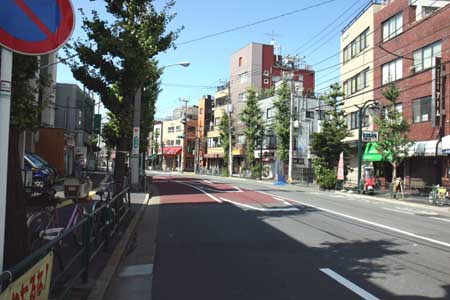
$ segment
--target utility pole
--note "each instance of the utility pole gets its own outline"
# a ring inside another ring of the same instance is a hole
[[[133,130],[132,145],[131,160],[130,164],[131,168],[131,185],[133,189],[139,189],[139,152],[140,144],[139,146],[140,136],[140,132],[141,110],[141,99],[142,89],[138,88],[135,95],[134,107],[133,116]]]
[[[184,111],[181,123],[183,124],[183,129],[182,148],[181,155],[180,172],[183,173],[184,169],[185,152],[187,145],[186,146],[187,140],[186,135],[187,115],[187,104],[189,100],[181,98],[179,100],[180,102],[184,102]]]
[[[286,56],[286,63],[290,65],[291,74],[290,79],[291,80],[290,85],[290,120],[289,133],[290,131],[289,140],[289,149],[288,172],[288,184],[293,182],[292,176],[293,154],[293,149],[294,121],[293,117],[294,109],[294,103],[295,83],[294,79],[295,71],[295,66],[299,59],[297,56]]]
[[[228,155],[229,159],[228,163],[229,173],[229,177],[232,177],[233,171],[233,165],[232,146],[232,122],[231,120],[233,108],[232,107],[231,93],[230,84],[231,84],[230,80],[227,84],[229,102],[227,107],[227,111],[229,118],[228,117],[229,125],[228,123],[229,129],[229,133],[228,131],[229,137],[229,144]]]

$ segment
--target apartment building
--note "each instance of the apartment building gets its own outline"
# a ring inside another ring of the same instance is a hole
[[[197,170],[205,167],[206,160],[204,160],[204,156],[207,150],[207,134],[210,128],[211,123],[213,116],[213,109],[214,101],[211,95],[207,95],[202,97],[199,101],[198,106],[198,120],[196,136],[196,151],[195,156],[196,160],[195,165],[197,166]]]
[[[359,120],[358,107],[374,99],[374,53],[376,48],[375,43],[375,15],[383,6],[385,1],[372,1],[367,4],[355,18],[342,30],[340,39],[341,61],[341,79],[344,95],[342,108],[346,111],[348,122],[348,126],[351,131],[351,136],[344,140],[351,146],[351,152],[349,166],[354,170],[347,175],[350,184],[356,184],[357,180],[357,172],[358,164],[357,151]],[[372,116],[367,112],[362,125],[364,131],[374,131]]]
[[[278,46],[256,43],[251,43],[233,53],[230,59],[230,96],[234,115],[233,124],[237,138],[236,144],[233,150],[233,163],[235,171],[239,172],[239,166],[243,163],[245,156],[245,137],[242,133],[243,125],[238,116],[245,106],[246,96],[247,89],[252,86],[260,93],[265,90],[274,87],[275,83],[283,79],[283,73],[286,71],[292,72],[284,63]],[[315,75],[313,70],[303,62],[295,66],[293,79],[302,83],[302,93],[314,93],[314,85]]]
[[[435,184],[449,185],[449,164],[448,153],[450,153],[450,127],[448,119],[450,108],[448,101],[450,97],[450,81],[448,77],[450,69],[450,28],[449,24],[450,8],[450,1],[402,0],[391,1],[375,14],[375,42],[377,46],[374,51],[375,59],[375,66],[374,79],[375,91],[374,96],[382,105],[386,105],[386,101],[382,95],[382,90],[390,83],[396,84],[401,89],[400,100],[396,108],[411,125],[408,137],[413,143],[403,164],[398,167],[397,174],[405,179],[407,185],[420,187]],[[392,168],[389,163],[378,162],[379,175],[387,181],[391,181]]]
[[[204,156],[204,167],[207,171],[207,173],[216,174],[221,174],[224,168],[228,168],[224,164],[224,150],[221,143],[219,125],[223,114],[228,113],[229,96],[228,85],[219,87],[215,95],[212,110],[212,117],[211,117],[209,129],[206,136],[207,143],[207,150]]]

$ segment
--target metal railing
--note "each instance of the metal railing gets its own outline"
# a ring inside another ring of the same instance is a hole
[[[92,261],[102,249],[108,250],[110,240],[116,232],[118,227],[124,220],[131,210],[130,188],[126,186],[123,190],[116,194],[110,199],[102,202],[94,211],[86,211],[84,215],[76,224],[35,251],[13,267],[6,271],[0,274],[0,286],[4,289],[12,282],[18,278],[33,266],[50,252],[53,251],[55,259],[50,289],[50,299],[64,299],[68,294],[80,281],[84,284],[88,282],[90,265]],[[62,248],[61,245],[67,245],[69,241],[79,229],[83,232],[82,245],[73,246],[73,249]],[[110,207],[114,208],[115,213],[113,218],[107,218]]]

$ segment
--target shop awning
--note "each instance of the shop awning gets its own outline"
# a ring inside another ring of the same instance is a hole
[[[449,135],[442,137],[442,153],[445,154],[450,154],[450,135]]]
[[[430,140],[428,141],[417,141],[413,143],[408,152],[408,156],[434,156],[441,155],[442,151],[440,145],[438,145],[439,140]]]
[[[157,154],[155,153],[153,154],[151,154],[148,158],[148,159],[153,160],[157,158]]]
[[[165,147],[163,148],[163,152],[164,156],[175,156],[182,152],[182,147],[180,146],[173,146],[171,147]]]
[[[378,144],[374,142],[373,142],[366,144],[365,150],[363,156],[363,161],[375,162],[380,161],[385,161],[382,154],[381,153],[378,149]]]
[[[223,152],[221,153],[208,153],[204,155],[204,158],[212,158],[210,159],[217,158],[224,158],[224,154]]]

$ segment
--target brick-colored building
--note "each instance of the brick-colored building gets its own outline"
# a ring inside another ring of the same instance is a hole
[[[207,142],[206,135],[209,130],[210,126],[213,116],[213,106],[214,102],[211,95],[203,96],[199,101],[198,106],[198,121],[196,137],[196,160],[195,165],[197,166],[197,170],[205,166],[204,156],[207,150]]]
[[[394,0],[387,4],[375,14],[374,51],[374,99],[382,104],[387,104],[382,95],[382,90],[391,82],[396,84],[401,90],[398,110],[402,112],[404,117],[411,125],[408,137],[414,143],[409,152],[409,156],[399,168],[397,174],[405,179],[406,184],[421,186],[448,182],[448,157],[442,153],[442,138],[450,133],[450,126],[449,121],[450,107],[448,103],[450,88],[450,80],[444,81],[445,92],[442,97],[442,127],[434,125],[436,111],[433,93],[433,78],[434,66],[436,57],[440,57],[446,68],[442,75],[448,78],[450,68],[450,8],[449,1],[401,0]],[[377,166],[383,169],[381,173],[389,182],[392,170],[389,163],[381,163]]]

